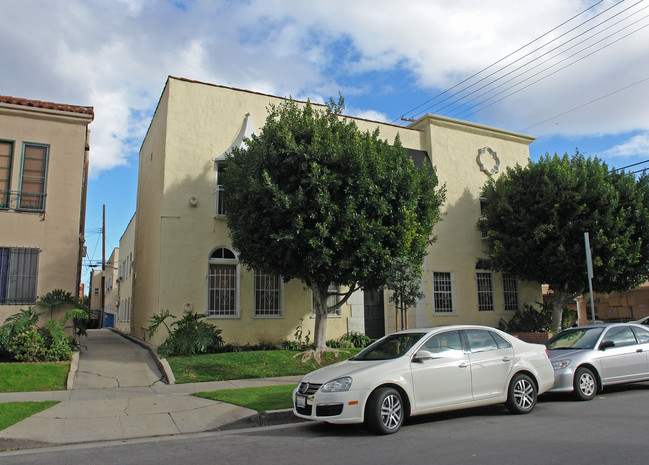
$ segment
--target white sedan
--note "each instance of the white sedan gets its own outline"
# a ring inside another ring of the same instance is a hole
[[[385,336],[348,360],[316,370],[304,376],[293,393],[293,413],[300,418],[337,423],[365,423],[374,433],[391,434],[398,430],[407,416],[502,403],[513,413],[528,413],[535,407],[538,395],[550,389],[554,383],[554,372],[544,345],[526,343],[496,329],[480,326],[443,326],[430,329],[418,329],[402,331]]]

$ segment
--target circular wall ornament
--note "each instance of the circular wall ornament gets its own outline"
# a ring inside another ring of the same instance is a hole
[[[486,147],[479,149],[477,160],[481,170],[489,175],[493,175],[499,172],[500,161],[496,153],[490,147]]]

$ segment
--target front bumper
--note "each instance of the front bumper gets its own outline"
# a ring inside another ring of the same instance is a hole
[[[293,412],[297,417],[310,420],[326,421],[332,423],[362,423],[364,419],[363,411],[365,400],[363,395],[363,391],[353,390],[345,392],[339,392],[325,393],[318,391],[312,394],[300,394],[297,388],[293,393]]]

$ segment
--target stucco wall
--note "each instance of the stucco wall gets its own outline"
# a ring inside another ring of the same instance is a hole
[[[12,210],[0,210],[0,247],[27,247],[40,249],[38,273],[37,295],[41,296],[54,289],[63,289],[77,295],[77,272],[80,240],[79,235],[83,169],[87,126],[92,120],[92,116],[24,106],[0,104],[0,139],[14,142],[11,191],[20,190],[23,143],[48,144],[49,150],[47,170],[45,212],[16,212]],[[8,316],[27,306],[23,305],[0,305],[0,324]]]

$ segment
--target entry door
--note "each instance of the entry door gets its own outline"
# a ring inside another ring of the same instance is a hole
[[[372,339],[379,339],[385,335],[384,310],[384,300],[382,291],[364,291],[364,316],[365,334]]]

